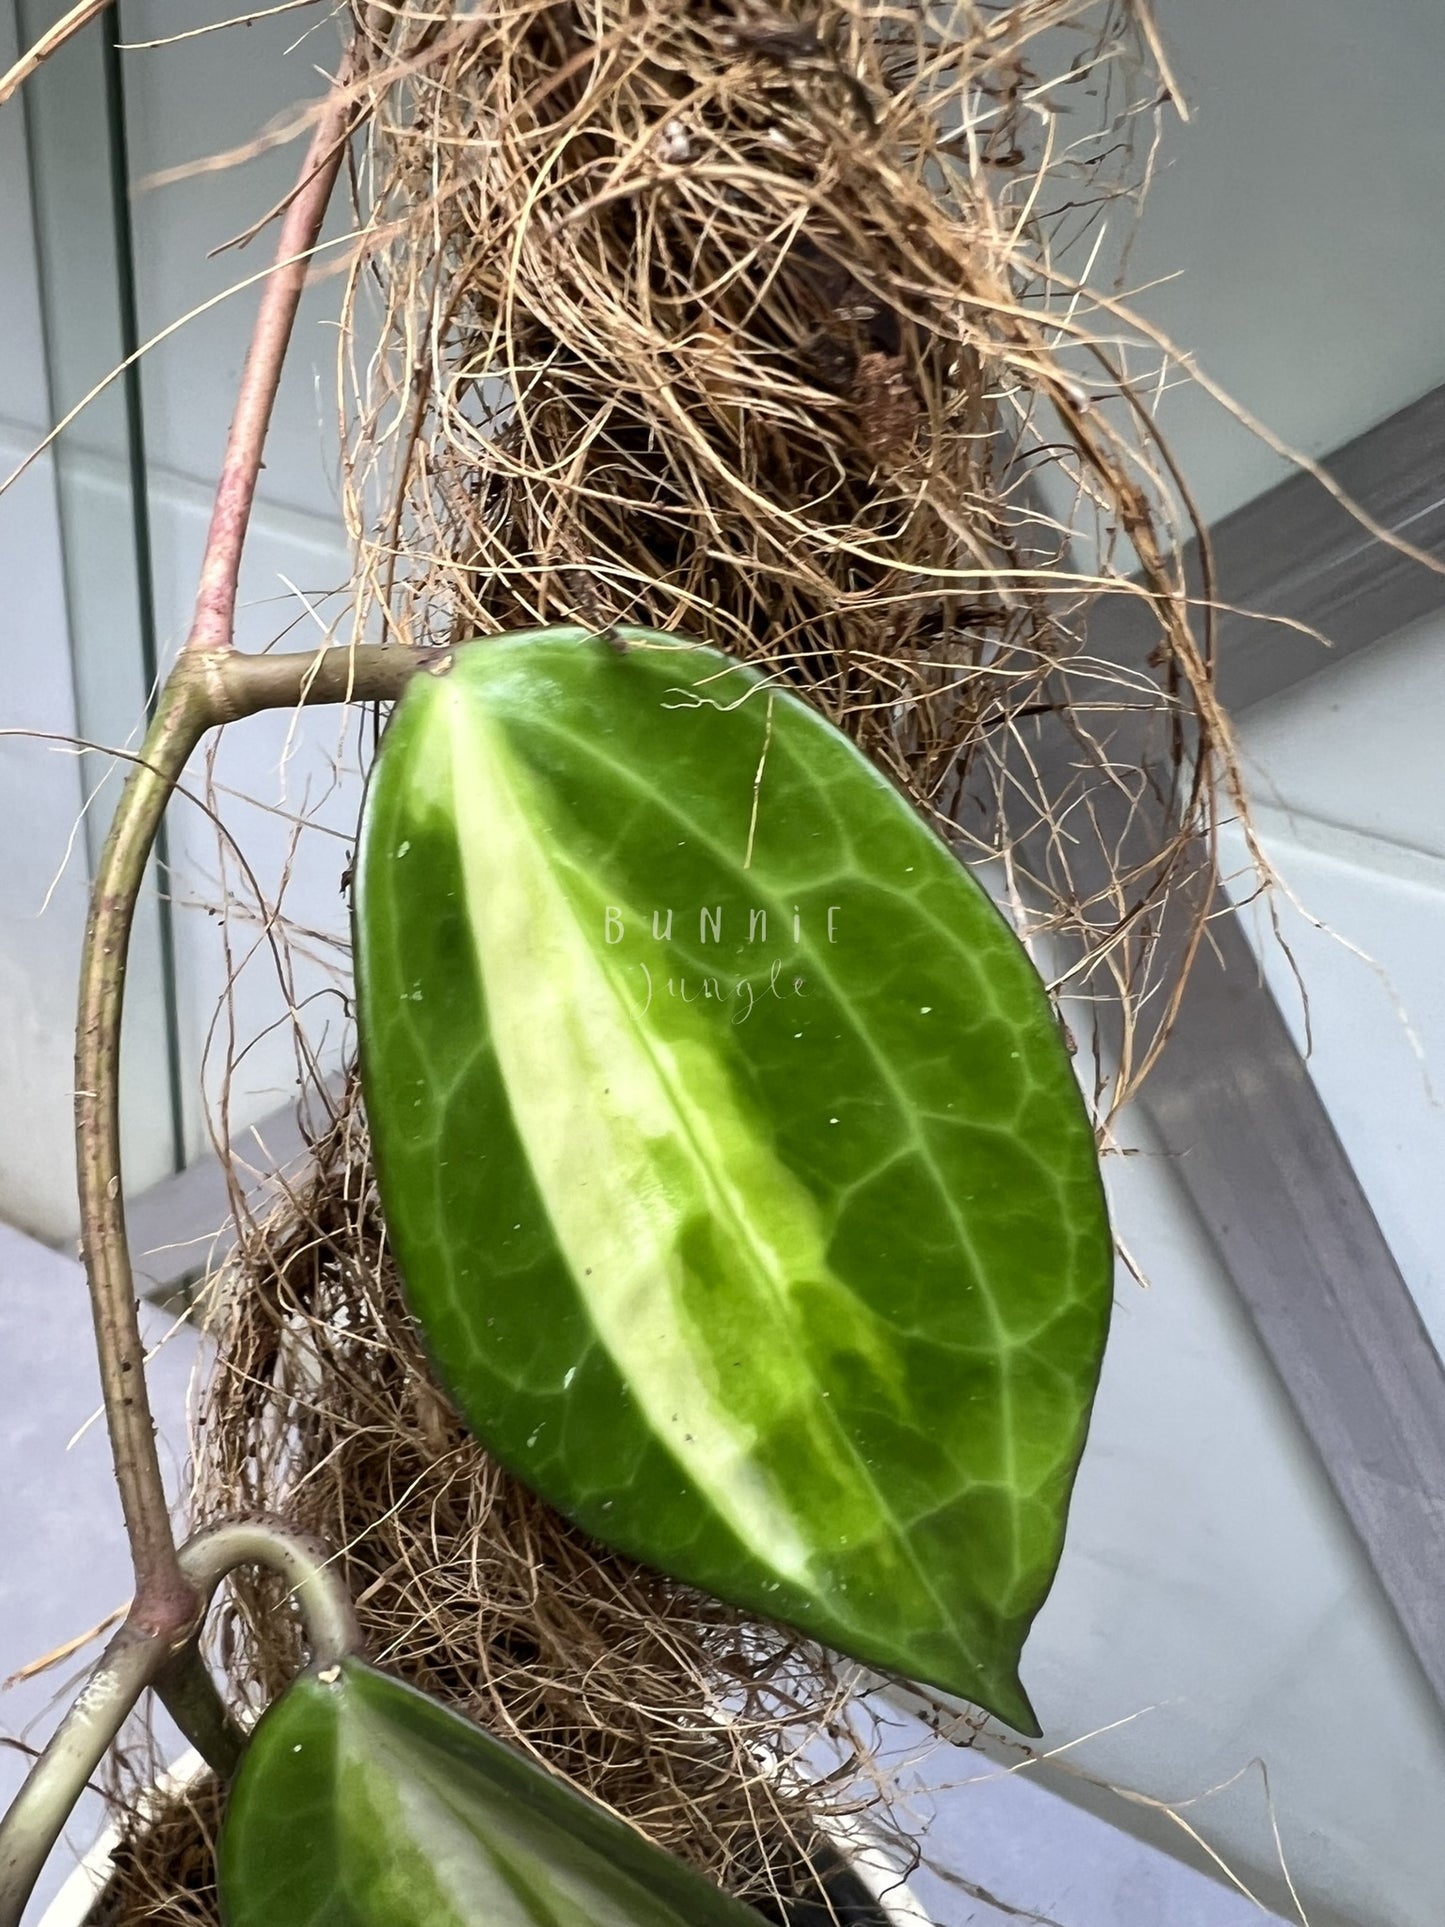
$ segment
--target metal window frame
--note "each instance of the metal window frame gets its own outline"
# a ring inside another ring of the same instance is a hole
[[[1215,887],[1209,941],[1195,957],[1170,1040],[1139,1096],[1175,1174],[1232,1282],[1379,1580],[1438,1708],[1445,1714],[1445,1368],[1232,905]],[[1216,574],[1218,686],[1226,709],[1237,716],[1445,608],[1445,576],[1378,541],[1310,475],[1300,472],[1218,522],[1210,532]],[[1441,386],[1334,451],[1322,464],[1336,483],[1381,526],[1445,565],[1445,388]],[[1091,636],[1091,651],[1139,663],[1153,640],[1137,603],[1123,600]],[[1131,762],[1127,722],[1114,740],[1115,761]],[[1198,555],[1189,555],[1188,579],[1199,583]]]

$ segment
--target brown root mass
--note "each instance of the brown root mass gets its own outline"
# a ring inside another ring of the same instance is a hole
[[[399,5],[365,11],[367,148],[357,179],[362,230],[345,306],[346,507],[359,561],[358,622],[405,644],[448,642],[537,624],[638,622],[688,633],[771,669],[847,730],[970,859],[1004,858],[1015,907],[1033,932],[1060,935],[1123,1010],[1125,1039],[1105,1113],[1146,1066],[1167,1027],[1176,990],[1156,955],[1157,914],[1206,857],[1227,747],[1178,566],[1179,492],[1149,416],[1161,355],[1099,284],[1095,254],[1120,264],[1165,99],[1142,0],[863,0],[766,6],[753,0],[512,0],[502,9]],[[1104,596],[1143,619],[1127,668],[1085,631]],[[1170,798],[1169,827],[1147,826],[1149,786]]]
[[[1177,993],[1153,942],[1165,904],[1193,900],[1228,750],[1182,587],[1178,492],[1126,367],[1122,310],[1083,284],[1103,228],[1115,260],[1167,100],[1141,0],[819,0],[520,0],[472,9],[404,0],[359,14],[365,142],[353,178],[361,232],[347,283],[342,359],[346,509],[358,556],[357,626],[411,646],[557,621],[673,627],[768,667],[846,729],[971,860],[991,860],[1027,933],[1062,938],[1124,1015],[1125,1050],[1098,1090],[1101,1125],[1159,1045]],[[792,1884],[824,1817],[883,1802],[871,1713],[824,1654],[600,1551],[504,1475],[463,1432],[425,1366],[388,1257],[359,1110],[351,1097],[317,1144],[315,1168],[268,1221],[245,1223],[240,1253],[212,1294],[217,1359],[200,1415],[195,1516],[277,1511],[335,1546],[377,1660],[523,1746],[740,1894],[765,1903]],[[295,1621],[270,1581],[245,1579],[224,1614],[218,1655],[236,1700],[254,1711],[283,1688],[302,1658]],[[174,1866],[143,1844],[131,1852],[122,1920],[213,1920],[213,1897],[164,1899]],[[1102,596],[1128,598],[1151,634],[1127,668],[1085,634]],[[1154,770],[1118,766],[1113,723],[1126,713],[1160,749]],[[1140,837],[1134,804],[1150,788],[1172,800],[1168,829]],[[1066,783],[1044,763],[1045,723],[1065,746]]]

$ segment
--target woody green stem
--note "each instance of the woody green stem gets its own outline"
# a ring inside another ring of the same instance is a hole
[[[98,867],[82,956],[76,1063],[76,1131],[83,1256],[90,1290],[105,1413],[136,1581],[126,1632],[165,1651],[155,1683],[179,1725],[220,1771],[230,1771],[236,1751],[215,1688],[189,1641],[200,1617],[200,1598],[177,1558],[144,1373],[144,1350],[125,1226],[119,1116],[119,1059],[128,947],[137,899],[163,811],[189,757],[208,728],[266,708],[395,698],[427,657],[398,648],[362,647],[302,655],[251,657],[227,649],[183,652],[163,689],[155,716],[119,803]]]
[[[168,1642],[127,1621],[110,1643],[0,1823],[0,1927],[18,1927],[34,1883],[83,1790],[147,1686],[158,1686],[181,1649],[176,1639]],[[288,1578],[300,1609],[313,1665],[330,1666],[358,1647],[359,1637],[350,1601],[323,1548],[280,1523],[264,1520],[225,1521],[197,1535],[176,1553],[177,1571],[194,1599],[197,1626],[220,1580],[241,1565],[260,1564]],[[188,1629],[177,1640],[191,1642]]]

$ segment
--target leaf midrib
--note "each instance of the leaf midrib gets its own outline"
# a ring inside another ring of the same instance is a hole
[[[855,1005],[816,951],[809,951],[819,975],[828,986],[890,1092],[908,1138],[916,1147],[968,1260],[987,1307],[994,1337],[994,1357],[998,1361],[1000,1413],[1009,1494],[1010,1554],[1015,1588],[1025,1568],[1021,1556],[1021,1521],[1016,1497],[1019,1487],[1011,1379],[1014,1348],[1002,1320],[995,1295],[969,1229],[959,1215],[927,1141],[913,1126],[910,1106],[892,1068],[860,1021]],[[641,783],[635,772],[551,717],[533,713],[533,725],[599,765],[633,792],[641,792],[652,804],[691,833],[724,869],[735,868],[735,861],[718,845],[717,840],[670,798]],[[938,1601],[946,1623],[952,1618],[909,1546],[909,1554],[926,1587]],[[797,762],[816,796],[822,795],[816,780],[798,757]],[[909,1543],[890,1506],[883,1506],[905,1546]],[[865,1462],[848,1441],[874,1490],[879,1490]],[[944,931],[951,949],[959,947],[954,933]],[[901,810],[907,806],[890,790],[890,798]]]

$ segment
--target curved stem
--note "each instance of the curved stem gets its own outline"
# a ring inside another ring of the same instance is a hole
[[[125,1626],[128,1638],[152,1642],[154,1681],[184,1734],[222,1775],[234,1770],[241,1742],[211,1678],[187,1636],[199,1617],[200,1601],[178,1569],[145,1378],[145,1358],[125,1233],[120,1164],[119,1054],[128,942],[140,886],[169,793],[207,722],[206,707],[190,677],[172,677],[162,695],[136,767],[123,794],[97,869],[81,964],[76,1071],[76,1132],[83,1257],[89,1283],[102,1388],[116,1479],[135,1572],[135,1593]]]
[[[125,1628],[113,1639],[31,1771],[10,1810],[0,1822],[0,1927],[18,1927],[33,1885],[85,1787],[144,1690],[168,1656],[156,1641]]]
[[[135,1593],[127,1624],[131,1636],[159,1641],[165,1650],[154,1680],[177,1724],[220,1773],[231,1771],[239,1745],[212,1680],[187,1639],[202,1613],[202,1599],[177,1558],[144,1372],[145,1355],[125,1228],[119,1114],[119,1063],[128,942],[141,883],[165,805],[193,749],[208,727],[267,708],[322,701],[393,699],[429,657],[394,648],[337,648],[312,656],[245,657],[230,650],[184,653],[168,678],[133,772],[122,794],[96,874],[82,960],[76,1060],[76,1132],[83,1257],[89,1283],[104,1404],[119,1494],[134,1566]]]
[[[195,1588],[178,1563],[156,1448],[124,1222],[119,1145],[119,1044],[127,950],[136,902],[164,805],[192,749],[208,725],[248,711],[228,701],[228,679],[211,659],[231,651],[240,564],[267,431],[306,275],[347,146],[356,108],[350,90],[360,55],[354,39],[318,120],[277,244],[276,264],[262,295],[233,415],[201,567],[194,620],[183,658],[164,688],[137,767],[120,802],[95,878],[83,956],[77,1041],[76,1126],[83,1250],[90,1287],[107,1422],[137,1583],[124,1634],[150,1650],[146,1674],[187,1736],[223,1776],[235,1765],[240,1740],[191,1636],[202,1610]],[[271,667],[255,672],[250,707],[303,699],[315,681],[289,685]],[[393,694],[389,662],[383,692]]]
[[[195,1616],[195,1596],[178,1571],[144,1374],[144,1354],[126,1242],[121,1184],[119,1104],[119,1049],[128,944],[139,890],[166,801],[208,720],[203,690],[190,675],[173,675],[163,690],[137,765],[124,790],[97,868],[81,963],[76,1066],[76,1135],[83,1257],[90,1287],[102,1389],[117,1482],[135,1570],[135,1597],[130,1619],[138,1632],[172,1633],[188,1626]]]
[[[289,1582],[304,1624],[312,1665],[327,1668],[360,1649],[361,1635],[350,1597],[325,1546],[310,1536],[273,1519],[223,1521],[204,1529],[189,1541],[179,1554],[182,1570],[208,1601],[222,1578],[242,1565],[257,1564],[277,1573]]]
[[[138,1631],[171,1634],[190,1626],[196,1615],[196,1593],[178,1566],[144,1374],[144,1351],[126,1237],[119,1118],[119,1065],[127,950],[137,896],[165,805],[192,751],[208,727],[268,708],[347,699],[387,700],[399,695],[409,677],[433,658],[407,650],[373,647],[328,649],[318,655],[250,657],[229,650],[182,655],[161,693],[156,715],[119,804],[98,866],[82,958],[76,1068],[76,1129],[83,1254],[90,1288],[103,1395],[119,1492],[136,1574],[131,1623]]]
[[[34,1884],[85,1787],[147,1686],[158,1686],[181,1655],[174,1640],[167,1641],[127,1623],[113,1639],[30,1772],[16,1800],[0,1822],[0,1927],[18,1927]],[[288,1578],[301,1611],[313,1666],[332,1667],[361,1646],[352,1604],[324,1546],[280,1522],[238,1520],[221,1523],[193,1537],[177,1554],[178,1569],[198,1602],[197,1624],[221,1579],[243,1564],[261,1564]],[[204,1671],[192,1636],[181,1634],[186,1649]]]

